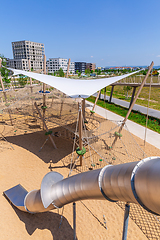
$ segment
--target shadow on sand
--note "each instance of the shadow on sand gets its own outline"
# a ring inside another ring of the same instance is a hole
[[[63,215],[62,222],[61,220],[61,215],[58,214],[54,212],[49,212],[33,214],[28,213],[21,211],[11,204],[12,207],[15,212],[21,221],[25,223],[25,227],[28,234],[31,235],[34,233],[36,229],[45,230],[43,229],[48,229],[51,233],[53,237],[53,240],[61,240],[66,239],[64,240],[69,240],[73,239],[73,230],[71,226],[65,217]]]
[[[21,135],[8,136],[6,137],[7,141],[23,148],[31,152],[36,155],[46,163],[49,163],[51,159],[53,164],[58,162],[66,156],[72,153],[72,147],[73,143],[71,141],[64,139],[60,137],[53,136],[53,139],[57,147],[55,150],[49,138],[45,134],[46,131],[38,131],[36,132],[23,134]],[[50,129],[54,132],[58,132],[60,128],[53,128],[55,129]],[[49,139],[46,141],[47,137]],[[42,149],[41,150],[42,145],[43,147]],[[45,143],[44,147],[43,145]]]

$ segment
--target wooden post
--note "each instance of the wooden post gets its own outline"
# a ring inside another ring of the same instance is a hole
[[[67,69],[66,78],[68,78],[69,69],[70,65],[70,61],[71,59],[69,57]]]
[[[52,96],[52,99],[50,107],[52,107],[54,98],[54,96]]]
[[[63,104],[64,100],[62,99],[61,103],[60,114],[60,118],[62,113],[63,108]],[[64,98],[64,95],[63,96]]]
[[[153,67],[154,63],[153,60],[150,66],[149,65],[148,71],[143,81],[142,82],[142,83],[132,103],[127,113],[125,118],[124,119],[122,124],[118,132],[121,133],[122,130],[128,118],[129,114],[130,114],[133,107],[143,87]],[[118,136],[116,135],[114,140],[112,144],[112,148],[114,146],[116,141],[117,141]]]
[[[78,103],[79,115],[79,147],[81,151],[83,147],[82,138],[82,108],[81,103]],[[80,155],[80,166],[82,166],[82,155]]]
[[[149,104],[151,92],[152,76],[152,72],[151,70],[151,74],[150,85],[149,90],[148,103],[147,111],[146,124],[145,130],[144,141],[144,145],[145,147],[147,133],[147,130],[148,118]]]
[[[16,85],[15,76],[13,77],[14,81],[14,89],[16,89]]]
[[[92,109],[93,112],[94,110],[99,97],[101,90],[99,90],[99,91],[96,98],[94,105]]]
[[[0,80],[2,88],[3,93],[5,100],[6,104],[8,102],[7,97],[3,83],[1,75],[1,71],[0,74]],[[9,118],[10,116],[11,125],[13,125],[11,114],[10,108],[9,110],[8,108]],[[0,57],[0,69],[1,67],[2,60]]]
[[[46,98],[45,92],[46,90],[46,85],[47,84],[43,83],[43,90],[42,88],[43,92],[43,108],[44,106],[43,111],[43,117],[45,120],[45,114],[46,100],[45,102]],[[44,64],[43,68],[44,70],[44,74],[46,74],[46,57],[44,54],[44,63],[42,64]],[[43,130],[45,126],[43,124]]]
[[[30,76],[30,83],[31,95],[32,107],[33,117],[34,115],[34,108],[32,95],[33,93],[32,79]],[[28,60],[29,72],[31,72],[31,66],[30,59]]]
[[[111,94],[110,93],[109,103],[111,103],[113,93],[114,87],[114,85],[112,85]]]
[[[66,78],[68,78],[69,68],[70,64],[70,60],[71,60],[69,57],[67,69]],[[60,118],[62,113],[63,107],[64,99],[63,100],[62,98],[61,104],[60,113]],[[64,98],[64,94],[63,93],[63,98]]]
[[[11,76],[10,83],[10,89],[13,89],[12,84],[12,78]]]
[[[38,113],[40,117],[47,132],[49,131],[47,126],[45,122],[45,120],[42,116],[40,110],[39,110],[37,105],[36,102],[34,104]],[[57,149],[57,148],[53,139],[50,133],[49,136],[49,137],[55,149]]]
[[[135,86],[134,85],[132,95],[129,107],[129,109],[133,101],[135,93],[137,87]]]
[[[13,78],[12,76],[11,79],[13,89],[14,89],[14,85]]]
[[[83,99],[82,102],[82,110],[83,122],[85,122],[85,99]]]
[[[30,58],[28,61],[29,68],[29,72],[31,72],[31,67]],[[32,94],[32,78],[30,76],[30,80],[31,92]]]

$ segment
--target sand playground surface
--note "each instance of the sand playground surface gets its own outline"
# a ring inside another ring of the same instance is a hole
[[[71,174],[77,174],[81,172],[103,167],[107,164],[118,164],[127,162],[138,161],[146,157],[153,156],[160,156],[160,150],[151,145],[146,143],[145,148],[143,141],[126,130],[122,130],[122,138],[117,141],[114,149],[109,151],[108,148],[113,140],[115,132],[117,128],[117,124],[110,121],[105,121],[100,116],[96,115],[89,120],[87,125],[87,134],[86,147],[87,151],[82,168],[78,164],[78,160],[75,151],[72,153],[74,142],[78,141],[78,133],[74,135],[77,119],[77,102],[72,103],[67,99],[68,103],[66,106],[64,101],[51,98],[47,99],[48,110],[46,110],[46,124],[54,133],[53,139],[57,147],[55,150],[49,138],[46,142],[47,137],[43,128],[41,120],[36,116],[32,117],[32,104],[21,101],[18,106],[12,108],[13,127],[11,126],[7,110],[0,115],[0,183],[0,240],[26,240],[30,239],[37,240],[43,239],[64,240],[69,240],[73,239],[73,205],[69,204],[58,210],[53,210],[45,213],[31,214],[20,211],[10,203],[3,194],[4,191],[20,183],[28,192],[34,189],[39,189],[43,177],[50,171],[56,171],[62,174],[66,178],[70,170],[70,163],[72,158],[74,168]],[[76,207],[76,231],[78,240],[87,240],[91,239],[99,240],[103,239],[112,240],[120,240],[122,236],[125,203],[113,203],[106,200],[100,201],[92,200],[78,201]],[[135,204],[131,204],[128,232],[128,240],[160,239],[159,217],[147,212],[139,206]],[[40,106],[41,99],[36,99],[37,104]],[[57,117],[60,113],[63,104],[63,110],[60,117]],[[86,113],[86,118],[90,115]],[[56,107],[59,103],[59,108]],[[105,129],[106,134],[103,133]],[[92,137],[98,135],[99,137]]]

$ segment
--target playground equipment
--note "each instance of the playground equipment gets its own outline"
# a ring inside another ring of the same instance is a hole
[[[65,94],[73,98],[86,98],[103,88],[115,82],[130,76],[137,73],[142,70],[142,69],[138,71],[127,74],[121,76],[117,76],[108,78],[97,79],[91,80],[86,80],[82,82],[82,80],[78,80],[52,76],[50,75],[41,74],[30,72],[26,72],[26,71],[9,68],[8,69],[14,72],[14,75],[22,74],[35,79],[43,83],[43,84],[47,84],[59,90]]]
[[[47,211],[55,208],[59,208],[71,202],[74,202],[78,200],[89,199],[104,199],[106,198],[111,201],[126,201],[126,213],[124,229],[126,229],[129,210],[129,202],[139,203],[142,206],[149,211],[159,214],[159,210],[153,208],[153,209],[144,204],[145,201],[138,200],[139,195],[133,195],[134,189],[130,189],[130,179],[131,175],[134,171],[133,167],[138,166],[136,163],[131,163],[123,165],[122,169],[118,167],[108,165],[104,168],[95,170],[91,172],[85,173],[63,180],[62,179],[63,177],[58,173],[53,172],[46,175],[43,180],[41,186],[41,190],[35,190],[29,193],[20,185],[15,186],[15,187],[4,192],[4,193],[16,207],[24,211],[28,211],[32,213]],[[76,86],[74,80],[68,79],[58,78],[51,76],[44,76],[40,74],[32,76],[33,73],[27,73],[27,75],[55,87],[73,98],[73,97],[84,98],[88,97],[92,91],[92,93],[99,88],[102,88],[107,85],[116,80],[118,81],[119,77],[108,79],[101,79],[96,82],[91,80],[82,82],[81,80],[76,80]],[[79,138],[79,150],[83,151],[83,144],[87,145],[96,151],[96,146],[99,145],[102,149],[102,143],[105,150],[113,147],[108,143],[105,135],[101,127],[103,124],[98,124],[98,127],[94,129],[93,135],[88,136],[83,133],[88,131],[85,127],[85,123],[88,128],[86,119],[83,113],[83,103],[79,101],[79,119],[79,131],[76,130],[74,139]],[[119,131],[115,128],[107,132],[109,138],[119,139],[124,144],[121,139],[123,135],[123,132]],[[62,111],[64,103],[62,99],[59,113],[57,116],[57,120],[56,124],[62,125],[64,120],[64,127],[67,129],[64,115]],[[43,118],[43,120],[51,120],[52,114],[50,116],[46,114]],[[115,161],[116,157],[111,153],[114,151],[110,151],[111,158]],[[75,115],[73,119],[74,131],[75,131]],[[93,117],[94,108],[90,114],[90,118]],[[100,165],[103,160],[105,161],[106,156],[101,158]],[[19,70],[14,70],[15,73],[19,71],[23,75],[23,71]],[[105,186],[110,186],[113,181],[113,185],[110,189]],[[92,163],[93,170],[96,164],[92,161]],[[37,99],[32,95],[35,99],[37,104],[40,99]],[[51,106],[56,105],[56,103],[52,101]],[[80,153],[80,161],[82,164],[82,156]],[[118,174],[112,175],[112,170]],[[143,167],[147,165],[145,160]],[[92,89],[88,88],[93,84]],[[73,84],[73,89],[69,87]],[[118,182],[114,187],[114,182]],[[17,197],[20,193],[21,198]],[[46,107],[47,103],[42,105]],[[137,187],[141,181],[138,181]],[[50,133],[49,137],[53,138]],[[101,141],[101,145],[97,143]],[[151,203],[151,199],[149,199],[149,203]],[[128,76],[134,74],[134,73],[127,75]],[[125,240],[125,233],[123,238]],[[126,173],[123,177],[124,172]],[[66,96],[66,100],[68,100]],[[108,180],[108,176],[110,176]],[[77,113],[77,106],[76,111]]]
[[[51,172],[46,174],[42,181],[40,190],[34,190],[28,193],[20,184],[4,192],[4,194],[10,201],[15,206],[19,209],[26,212],[32,213],[45,212],[56,208],[60,208],[67,204],[81,200],[90,199],[106,199],[112,202],[121,201],[126,202],[126,207],[124,225],[123,240],[126,236],[129,212],[129,203],[133,203],[140,204],[145,209],[153,214],[160,215],[160,190],[159,186],[160,182],[160,157],[149,157],[138,162],[126,163],[113,166],[114,165],[106,165],[104,168],[78,174],[65,179],[64,180],[62,175],[56,172]]]
[[[159,200],[160,194],[159,181],[160,183],[160,177],[159,173],[160,169],[160,157],[151,157],[143,159],[139,162],[135,162],[116,165],[106,165],[104,168],[78,174],[65,179],[63,177],[60,173],[54,172],[50,172],[46,174],[42,181],[40,190],[34,190],[28,193],[20,184],[4,192],[7,198],[20,210],[32,213],[44,212],[56,208],[60,208],[67,204],[80,200],[91,199],[106,199],[112,202],[120,201],[139,204],[148,211],[158,215],[160,215],[160,204]],[[23,192],[27,194],[19,194]]]

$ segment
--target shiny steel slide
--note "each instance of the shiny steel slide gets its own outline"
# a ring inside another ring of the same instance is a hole
[[[61,207],[72,202],[87,199],[106,199],[113,202],[117,201],[121,201],[129,203],[135,203],[139,204],[148,211],[158,215],[160,215],[160,157],[150,157],[137,162],[127,163],[114,166],[110,165],[105,166],[104,168],[82,173],[63,179],[62,175],[56,172],[50,172],[46,174],[42,181],[40,190],[34,190],[28,193],[20,184],[4,192],[4,194],[12,203],[14,205],[21,210],[32,213],[42,212]]]

